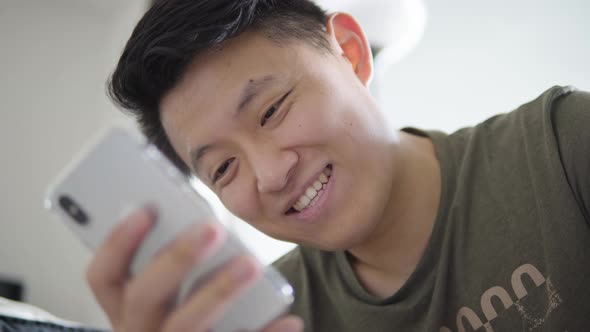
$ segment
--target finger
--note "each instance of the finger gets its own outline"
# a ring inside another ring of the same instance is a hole
[[[277,320],[268,325],[262,332],[299,332],[303,331],[304,325],[302,319],[296,316],[288,316]]]
[[[128,285],[125,295],[125,331],[142,331],[157,330],[170,310],[170,303],[174,300],[182,281],[193,268],[198,265],[220,247],[223,242],[225,234],[221,228],[212,224],[200,224],[191,227],[181,235],[149,264],[141,274],[136,276]]]
[[[148,233],[155,218],[155,211],[149,207],[136,212],[123,220],[109,235],[105,241],[96,252],[86,271],[86,278],[99,304],[103,309],[113,324],[116,324],[120,319],[123,290],[128,274],[128,269],[135,252],[143,239]]]
[[[165,324],[163,331],[205,331],[210,329],[236,297],[248,287],[252,285],[261,274],[261,269],[259,265],[253,258],[246,256],[240,256],[233,259],[227,264],[194,294],[191,297],[188,302],[176,311]]]

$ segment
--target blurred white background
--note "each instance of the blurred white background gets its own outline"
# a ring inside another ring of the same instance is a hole
[[[43,196],[47,185],[71,157],[101,128],[118,122],[130,126],[131,122],[114,109],[104,94],[104,84],[131,30],[145,8],[144,0],[115,1],[83,0],[0,0],[0,170],[0,276],[22,280],[26,286],[25,300],[65,318],[99,326],[106,326],[106,320],[92,299],[83,279],[84,270],[90,256],[88,252],[57,219],[43,209]],[[425,1],[427,17],[426,26],[405,25],[408,34],[415,34],[416,47],[399,61],[399,45],[391,45],[377,64],[381,74],[374,88],[382,105],[397,127],[410,125],[427,129],[439,129],[449,132],[464,126],[475,124],[496,113],[506,112],[535,97],[554,84],[573,85],[590,91],[590,46],[588,42],[590,3],[580,0],[532,0],[480,2],[465,0],[431,1]],[[232,222],[233,227],[260,256],[263,261],[270,262],[293,246],[263,237],[242,222]],[[404,36],[399,30],[391,35]]]

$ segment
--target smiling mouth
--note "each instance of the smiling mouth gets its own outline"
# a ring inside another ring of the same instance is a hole
[[[332,172],[332,165],[328,164],[320,174],[316,180],[308,187],[298,200],[285,214],[288,215],[294,214],[302,212],[311,207],[315,205],[318,200],[324,193],[326,189],[328,181],[331,176]]]

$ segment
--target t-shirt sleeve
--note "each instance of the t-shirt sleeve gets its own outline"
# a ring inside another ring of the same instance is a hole
[[[590,92],[575,91],[558,99],[555,103],[553,109],[552,116],[556,138],[562,163],[569,183],[580,206],[587,222],[590,224]]]

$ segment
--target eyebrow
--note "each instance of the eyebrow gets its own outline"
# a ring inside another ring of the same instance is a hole
[[[260,92],[262,90],[278,79],[276,75],[268,75],[258,79],[250,79],[243,90],[241,95],[236,114],[242,113],[246,108],[247,106]]]
[[[242,91],[235,114],[236,116],[243,112],[251,101],[266,87],[278,80],[277,75],[267,75],[257,79],[249,79]],[[198,174],[198,165],[206,153],[215,147],[215,144],[206,144],[191,150],[190,155],[190,159],[195,170]]]

